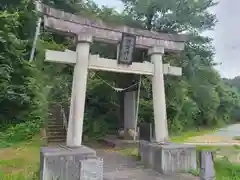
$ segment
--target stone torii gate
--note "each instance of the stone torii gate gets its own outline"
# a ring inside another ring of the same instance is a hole
[[[103,179],[101,173],[103,169],[101,161],[97,159],[95,151],[82,145],[82,135],[88,72],[89,69],[130,74],[147,75],[152,77],[153,104],[154,112],[155,134],[155,142],[141,142],[139,148],[141,159],[156,171],[161,172],[173,172],[196,168],[196,152],[193,146],[179,145],[168,143],[168,134],[164,80],[164,75],[170,75],[181,76],[182,72],[182,68],[170,66],[169,64],[163,64],[162,59],[165,52],[178,52],[184,50],[184,44],[187,36],[181,35],[166,34],[132,28],[125,26],[115,26],[107,24],[99,20],[92,20],[54,9],[37,2],[37,9],[40,14],[44,16],[44,24],[46,28],[52,31],[75,37],[76,41],[76,51],[65,50],[65,52],[48,50],[46,52],[46,61],[51,62],[74,64],[74,71],[69,120],[67,134],[67,148],[71,149],[46,147],[41,149],[41,169],[43,180],[51,179],[52,174],[61,174],[62,178],[75,180],[80,179],[79,176],[84,176],[91,171],[100,173],[96,176],[99,180]],[[94,55],[90,54],[90,44],[94,41],[106,42],[118,46],[124,33],[136,37],[134,45],[138,48],[147,49],[151,62],[132,62],[125,64],[118,63],[120,60],[103,58],[98,55]],[[130,117],[134,117],[134,111],[128,111]],[[74,172],[76,177],[72,178],[69,171]],[[134,98],[130,97],[128,99],[130,103],[134,101]],[[137,123],[133,121],[132,125]]]
[[[166,108],[164,85],[164,74],[169,75],[181,76],[182,72],[181,68],[162,63],[162,57],[165,51],[176,52],[184,50],[184,43],[187,37],[183,35],[165,34],[149,31],[131,28],[126,26],[115,26],[109,25],[99,20],[91,20],[78,16],[51,8],[45,5],[38,3],[37,6],[38,11],[44,16],[44,25],[48,30],[76,37],[76,52],[70,51],[63,52],[47,50],[46,53],[46,61],[53,62],[75,64],[74,72],[70,114],[67,135],[67,146],[73,147],[82,145],[82,135],[83,123],[85,104],[86,88],[88,73],[88,69],[113,72],[135,74],[139,74],[152,76],[153,104],[154,112],[155,134],[156,142],[168,142],[168,134]],[[116,59],[110,59],[102,58],[97,55],[93,55],[89,54],[91,41],[100,41],[117,45],[119,44],[122,37],[122,33],[128,33],[136,36],[136,47],[141,48],[148,49],[148,55],[150,56],[151,62],[143,62],[145,63],[134,62],[130,65],[126,65],[118,64]],[[129,112],[134,114],[129,114],[130,117],[134,117],[135,110]],[[127,123],[134,125],[137,122]],[[129,95],[129,103],[131,100],[131,95]]]

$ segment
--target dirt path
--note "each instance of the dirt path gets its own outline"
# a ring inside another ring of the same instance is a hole
[[[117,152],[111,152],[103,150],[97,150],[97,155],[101,157],[103,157],[104,163],[104,180],[195,180],[198,178],[187,174],[182,174],[167,176],[157,173],[149,169],[144,169],[142,165],[137,161],[129,157],[124,156]]]

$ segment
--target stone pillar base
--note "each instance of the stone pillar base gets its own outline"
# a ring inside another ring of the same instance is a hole
[[[95,151],[85,146],[75,148],[61,147],[42,147],[40,150],[40,176],[41,180],[50,180],[54,179],[61,180],[71,180],[88,179],[103,180],[103,160],[97,156]]]
[[[159,144],[146,141],[141,141],[139,145],[139,154],[144,165],[146,165],[157,172],[165,174],[169,174],[173,173],[184,172],[191,170],[195,170],[197,168],[196,162],[197,164],[196,155],[196,148],[195,146],[180,144],[171,143],[165,144]]]

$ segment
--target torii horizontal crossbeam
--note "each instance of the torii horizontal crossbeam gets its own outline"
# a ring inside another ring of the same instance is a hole
[[[131,66],[125,65],[118,65],[117,60],[111,59],[102,58],[97,55],[90,55],[89,60],[89,69],[91,69],[101,71],[117,72],[122,73],[140,74],[149,75],[153,75],[154,71],[154,64],[148,62],[142,63],[133,62]],[[77,53],[73,51],[66,50],[65,52],[49,50],[47,50],[46,53],[46,61],[53,62],[55,62],[67,64],[75,64],[76,62],[77,57]],[[169,64],[163,64],[163,73],[175,76],[181,76],[182,74],[182,68],[170,66]]]

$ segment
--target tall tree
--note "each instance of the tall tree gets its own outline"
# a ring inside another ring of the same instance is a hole
[[[134,20],[139,21],[143,24],[143,28],[156,31],[170,33],[187,33],[190,38],[186,45],[185,51],[178,55],[169,54],[165,56],[164,60],[176,65],[183,66],[183,77],[178,78],[166,77],[166,89],[168,108],[167,107],[169,122],[171,126],[177,129],[187,125],[210,125],[217,124],[220,117],[218,115],[219,109],[225,108],[223,116],[228,116],[228,122],[231,109],[230,111],[229,107],[221,105],[226,94],[230,93],[230,89],[222,86],[222,82],[220,76],[214,68],[215,64],[213,60],[214,53],[215,53],[211,43],[211,39],[207,37],[202,37],[201,32],[208,30],[213,29],[217,20],[215,15],[210,13],[207,9],[217,4],[212,0],[171,0],[167,1],[161,0],[121,0],[125,5],[125,12],[131,14]],[[235,96],[229,101],[232,107],[235,106],[235,102],[239,99]],[[190,108],[192,112],[190,116],[186,114]],[[226,93],[219,92],[219,87],[223,87],[220,89]]]

